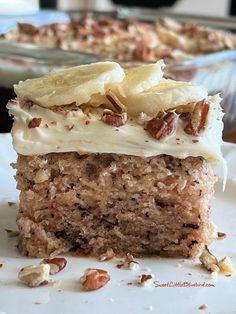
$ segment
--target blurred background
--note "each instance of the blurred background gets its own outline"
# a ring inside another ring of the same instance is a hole
[[[213,5],[213,0],[199,0],[195,1],[189,0],[178,0],[174,1],[170,0],[166,0],[160,1],[156,0],[150,1],[134,0],[128,1],[124,0],[122,1],[117,0],[113,1],[105,0],[90,0],[86,1],[74,0],[59,0],[54,2],[58,9],[65,10],[73,10],[89,8],[94,8],[97,10],[115,10],[117,5],[133,6],[138,7],[153,7],[157,8],[164,7],[168,7],[176,12],[187,13],[202,14],[214,16],[227,16],[231,11],[231,0],[215,0]],[[44,2],[49,2],[48,0]]]
[[[224,139],[236,142],[236,0],[145,0],[89,0],[85,1],[79,0],[0,0],[0,132],[10,132],[12,121],[7,112],[6,107],[8,100],[15,97],[12,85],[20,80],[39,76],[48,72],[53,68],[58,67],[92,62],[98,58],[107,58],[128,62],[129,66],[141,62],[153,62],[162,57],[168,63],[166,76],[176,79],[188,80],[206,85],[210,93],[222,92],[224,98],[223,105],[225,112],[225,124]],[[131,37],[130,32],[134,32],[136,26],[135,41],[124,49]],[[117,39],[117,33],[120,27],[125,28],[126,35]],[[195,46],[195,51],[191,51],[190,44]],[[149,35],[145,34],[145,29],[149,29]],[[122,26],[115,21],[123,21]],[[101,18],[102,22],[93,22]],[[87,12],[92,12],[88,18]],[[141,43],[146,46],[140,48]],[[151,31],[147,25],[151,25]],[[140,22],[135,24],[134,20]]]

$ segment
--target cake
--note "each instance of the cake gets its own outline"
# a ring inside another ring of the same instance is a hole
[[[236,48],[236,38],[235,34],[228,32],[214,29],[189,21],[184,23],[180,23],[174,19],[164,17],[155,22],[148,23],[141,21],[111,18],[102,16],[98,17],[88,14],[78,19],[73,19],[68,23],[55,23],[46,25],[38,26],[26,23],[18,23],[17,29],[11,30],[2,36],[3,38],[10,41],[22,43],[31,43],[51,47],[58,47],[64,50],[70,50],[96,53],[104,57],[122,61],[149,62],[154,62],[160,58],[164,58],[169,61],[186,59],[198,55],[203,55],[214,52]]]
[[[102,254],[111,247],[117,255],[123,255],[129,252],[136,256],[155,255],[173,257],[194,258],[211,240],[211,205],[216,177],[212,169],[214,163],[225,167],[225,162],[221,154],[222,112],[219,95],[209,96],[205,88],[191,83],[163,79],[163,61],[126,70],[117,63],[107,61],[54,71],[45,76],[35,79],[29,79],[14,86],[17,98],[9,102],[8,109],[14,117],[14,124],[12,129],[13,145],[19,156],[15,164],[17,187],[20,191],[20,208],[17,218],[20,233],[18,247],[22,254],[33,257],[42,257],[53,256],[72,250],[95,256]]]

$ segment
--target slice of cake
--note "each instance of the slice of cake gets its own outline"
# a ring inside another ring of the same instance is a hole
[[[116,62],[103,62],[55,71],[44,77],[25,81],[14,86],[17,98],[9,102],[8,107],[15,120],[12,131],[14,149],[18,152],[18,159],[14,166],[17,170],[16,176],[17,186],[20,191],[20,210],[16,220],[20,230],[19,247],[22,254],[34,257],[51,256],[74,249],[93,255],[99,255],[111,247],[118,255],[130,252],[135,255],[156,255],[176,257],[195,257],[203,247],[211,242],[211,204],[216,176],[211,169],[211,163],[225,164],[221,153],[222,113],[219,96],[208,96],[206,89],[187,82],[176,82],[162,78],[163,61],[156,63],[125,71]]]

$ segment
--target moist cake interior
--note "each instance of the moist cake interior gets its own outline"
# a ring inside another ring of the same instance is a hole
[[[55,153],[42,156],[19,156],[17,164],[17,175],[18,187],[21,191],[20,199],[22,211],[17,218],[21,233],[19,247],[25,255],[40,257],[58,254],[72,248],[95,256],[105,252],[110,246],[118,254],[130,252],[135,255],[156,255],[182,257],[194,257],[205,244],[209,243],[211,239],[210,230],[211,199],[216,178],[209,164],[201,157],[190,157],[181,160],[170,156],[161,156],[146,158],[113,154],[97,154],[81,155],[77,153]]]

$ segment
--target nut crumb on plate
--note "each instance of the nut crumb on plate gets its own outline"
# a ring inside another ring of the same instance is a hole
[[[199,310],[203,310],[207,309],[207,305],[205,304],[203,304],[198,307]]]
[[[135,261],[132,261],[128,263],[128,268],[132,270],[136,270],[139,269],[139,263]]]
[[[83,286],[83,290],[87,291],[91,291],[99,289],[106,285],[107,283],[111,278],[108,272],[104,270],[100,269],[95,269],[89,268],[85,270],[84,275],[80,278],[80,282],[81,282]]]
[[[150,275],[144,274],[142,274],[140,279],[139,280],[139,284],[144,287],[146,287],[150,286],[153,282],[153,276],[149,274]]]
[[[106,252],[107,253],[103,253],[105,254],[100,255],[99,260],[102,261],[106,261],[110,260],[115,256],[114,252],[112,248],[108,248]]]
[[[229,256],[225,257],[219,261],[217,259],[209,250],[207,246],[205,246],[205,248],[200,257],[201,258],[199,258],[202,264],[206,269],[212,273],[212,278],[216,278],[218,272],[229,274],[231,275],[235,273],[235,271],[232,260]]]
[[[232,275],[233,274],[235,274],[235,271],[232,260],[229,256],[225,257],[221,260],[218,262],[218,266],[221,272]]]
[[[211,272],[210,277],[210,279],[214,279],[212,280],[217,279],[218,275],[218,271],[213,271],[215,272]]]
[[[33,287],[37,287],[43,285],[47,285],[49,280],[49,278],[50,266],[47,264],[40,264],[42,265],[38,265],[28,266],[21,269],[18,275],[19,280],[23,282],[26,285],[33,288]]]
[[[217,238],[221,240],[225,238],[226,238],[226,233],[222,232],[217,232],[217,236],[219,236]]]
[[[139,263],[136,261],[135,260],[132,254],[128,253],[127,252],[124,262],[123,261],[116,265],[117,269],[118,267],[119,269],[124,267],[129,269],[132,270],[137,270],[139,267]]]
[[[50,275],[53,275],[59,272],[66,267],[67,263],[67,260],[65,258],[61,258],[55,257],[57,258],[47,259],[43,259],[41,262],[41,264],[48,264],[50,267]]]
[[[217,258],[210,252],[207,246],[205,246],[205,248],[202,253],[199,259],[204,268],[211,272],[219,272],[220,269],[219,268],[217,264],[218,264]]]

